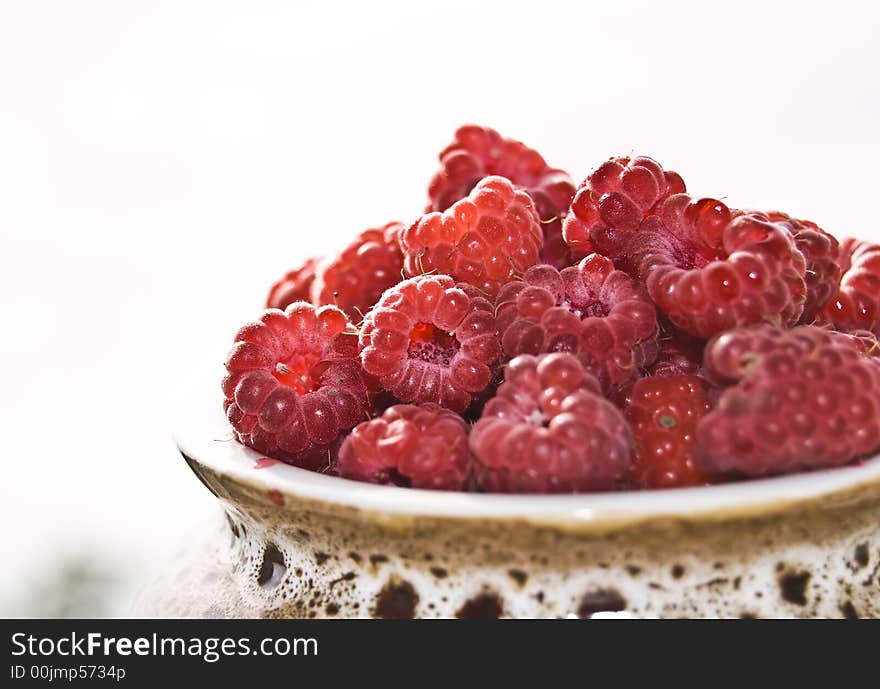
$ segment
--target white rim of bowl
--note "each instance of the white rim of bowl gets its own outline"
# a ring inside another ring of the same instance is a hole
[[[474,520],[516,520],[540,526],[573,527],[608,526],[661,519],[706,520],[753,516],[780,511],[797,504],[844,495],[860,488],[875,485],[880,493],[880,454],[845,467],[712,486],[644,491],[550,495],[480,494],[426,490],[376,485],[325,475],[278,462],[258,469],[255,464],[264,456],[236,442],[223,412],[218,377],[202,376],[180,396],[174,438],[181,453],[197,463],[254,489],[351,508],[385,519],[429,517]]]

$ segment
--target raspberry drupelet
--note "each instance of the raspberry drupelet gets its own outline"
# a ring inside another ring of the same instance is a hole
[[[624,157],[612,158],[598,167],[579,185],[563,224],[563,238],[573,251],[581,256],[596,251],[617,260],[625,257],[626,248],[632,233],[636,231],[643,219],[660,202],[671,195],[685,192],[685,184],[677,173],[664,170],[654,159],[643,157]]]
[[[373,306],[385,290],[400,281],[403,258],[399,246],[398,239],[403,227],[400,223],[393,222],[381,227],[365,230],[332,260],[318,264],[314,281],[311,287],[311,301],[317,305],[335,304],[353,320],[358,321]]]
[[[315,258],[308,258],[300,267],[290,271],[272,285],[266,300],[266,308],[274,308],[283,310],[289,305],[298,301],[309,301],[311,286],[315,277],[315,272],[319,259]]]
[[[505,379],[494,398],[489,401],[470,434],[470,446],[474,456],[476,481],[480,489],[487,492],[544,493],[565,493],[614,489],[620,484],[628,469],[633,438],[624,418],[614,405],[602,397],[598,383],[572,354],[556,353],[539,356],[522,355],[509,362],[505,370]]]
[[[697,337],[706,338],[724,331],[757,323],[768,322],[784,327],[794,326],[802,314],[806,296],[805,260],[787,229],[760,213],[733,212],[722,202],[707,198],[694,200],[684,193],[667,198],[642,223],[630,242],[628,252],[638,278],[643,281],[653,301],[674,325]]]
[[[437,490],[465,490],[470,474],[471,460],[468,444],[468,426],[459,415],[429,402],[423,405],[396,405],[389,408],[380,416],[357,425],[346,438],[339,452],[338,471],[341,476],[367,482]]]
[[[806,263],[805,281],[806,285],[806,299],[800,322],[804,324],[811,324],[817,320],[817,316],[836,294],[841,276],[841,268],[839,262],[839,243],[835,237],[810,221],[794,218],[783,212],[772,211],[766,214],[770,220],[778,223],[789,231],[794,239],[796,246],[804,256]]]
[[[693,375],[646,376],[627,388],[620,405],[634,435],[634,450],[630,475],[631,484],[637,488],[667,488],[703,485],[708,483],[708,476],[694,458],[695,433],[698,422],[711,410],[706,381]]]
[[[487,177],[478,183],[469,196],[457,202],[443,213],[429,212],[401,233],[401,244],[404,254],[404,272],[409,277],[432,273],[444,274],[481,290],[487,298],[494,298],[501,286],[517,274],[537,263],[542,243],[542,233],[533,201],[526,192],[516,190],[509,180],[500,177]]]
[[[642,368],[652,363],[657,354],[657,322],[654,306],[627,274],[615,269],[610,259],[593,253],[576,265],[559,271],[548,265],[538,265],[527,270],[523,277],[504,286],[496,299],[496,317],[503,348],[507,356],[553,352],[567,352],[578,355],[588,371],[597,377],[606,392],[639,376]]]
[[[499,358],[501,353],[492,306],[486,299],[472,295],[457,286],[451,277],[444,275],[424,275],[406,280],[387,290],[375,307],[366,315],[361,330],[361,360],[365,371],[378,379],[379,384],[402,402],[433,402],[457,412],[465,410],[475,396],[487,388],[492,378],[491,367]]]
[[[850,238],[846,238],[840,245],[839,259],[842,275],[837,293],[826,306],[823,312],[823,319],[828,321],[836,328],[844,330],[869,330],[880,337],[880,245]]]
[[[541,261],[561,268],[574,262],[562,237],[562,219],[566,213],[575,191],[574,183],[566,172],[549,166],[540,154],[519,141],[502,137],[497,131],[475,125],[464,125],[457,130],[453,142],[443,150],[439,156],[441,168],[430,181],[428,211],[444,211],[457,201],[465,197],[482,178],[494,175],[505,177],[532,197],[542,223],[544,238]]]
[[[327,469],[341,440],[340,435],[367,417],[367,390],[361,368],[357,360],[358,347],[353,328],[342,311],[332,306],[317,307],[304,302],[295,302],[284,311],[269,309],[258,320],[241,328],[235,337],[235,343],[226,361],[227,374],[221,385],[225,396],[224,408],[238,440],[254,450],[291,464],[315,470]]]
[[[801,470],[838,466],[875,451],[880,447],[880,361],[866,352],[877,346],[866,347],[867,332],[852,336],[813,326],[801,326],[785,332],[767,324],[720,335],[707,344],[705,364],[711,376],[728,384],[711,412],[697,426],[697,457],[707,471],[738,476],[758,476],[789,473]]]

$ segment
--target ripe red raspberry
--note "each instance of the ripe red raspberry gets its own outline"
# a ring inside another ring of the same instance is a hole
[[[272,286],[266,300],[266,308],[275,308],[283,310],[289,305],[298,301],[309,301],[311,286],[314,280],[318,259],[314,258],[309,258],[298,268],[287,273]]]
[[[705,341],[695,337],[677,328],[665,319],[659,319],[660,333],[658,339],[659,352],[653,364],[648,367],[647,374],[654,376],[692,375],[699,375],[702,367],[703,352]]]
[[[398,241],[399,235],[404,227],[399,223],[393,222],[379,228],[368,229],[362,233],[332,260],[318,265],[311,291],[312,302],[318,305],[332,304],[339,307],[351,318],[357,321],[374,305],[385,290],[400,281],[403,260]]]
[[[243,444],[259,452],[295,465],[312,469],[326,467],[343,431],[351,428],[367,416],[367,392],[362,372],[357,360],[357,343],[351,324],[339,309],[329,306],[318,308],[303,302],[296,302],[284,311],[269,309],[257,320],[240,329],[226,362],[227,374],[221,385],[225,396],[224,408],[238,440]]]
[[[464,411],[475,395],[485,389],[491,382],[491,366],[501,356],[492,306],[486,299],[471,296],[461,288],[456,287],[453,279],[444,275],[424,275],[407,280],[388,290],[365,318],[361,330],[363,370],[377,378],[381,386],[402,402],[434,402],[458,412]]]
[[[549,352],[568,352],[578,355],[587,370],[598,378],[606,391],[640,376],[641,369],[652,362],[657,354],[657,324],[655,310],[650,301],[627,274],[615,269],[610,259],[593,253],[574,266],[559,271],[548,265],[533,266],[520,279],[503,286],[496,300],[497,323],[504,351],[508,356]]]
[[[798,219],[776,210],[767,214],[770,220],[779,223],[789,231],[795,240],[795,244],[804,256],[806,263],[805,281],[807,290],[804,308],[800,321],[806,324],[812,324],[825,305],[836,295],[841,275],[841,268],[838,262],[839,246],[837,239],[812,222]]]
[[[457,414],[433,404],[419,405],[398,405],[390,407],[381,416],[359,424],[344,441],[339,453],[338,469],[341,476],[368,482],[438,490],[463,490],[469,477],[471,461],[468,445],[468,427]]]
[[[582,256],[595,251],[615,259],[623,257],[630,238],[644,218],[659,203],[671,195],[685,192],[685,184],[677,173],[665,170],[653,159],[646,157],[620,157],[610,159],[601,165],[584,180],[577,190],[563,225],[563,236],[568,245]]]
[[[839,257],[842,274],[838,291],[824,309],[823,316],[837,328],[844,330],[862,329],[871,331],[880,337],[880,245],[849,238],[841,242]]]
[[[471,431],[470,446],[475,458],[475,476],[480,488],[487,492],[555,493],[606,490],[616,488],[627,472],[632,444],[631,433],[620,412],[608,401],[601,397],[598,383],[572,354],[555,353],[540,356],[522,355],[512,360],[505,369],[505,381],[494,398],[488,402],[481,417]]]
[[[711,410],[706,383],[701,378],[690,375],[672,375],[663,377],[653,376],[642,378],[628,388],[621,406],[634,435],[634,450],[630,476],[633,485],[639,488],[666,488],[702,485],[708,483],[708,477],[694,457],[695,430],[698,422]]]
[[[697,455],[703,467],[712,472],[751,476],[788,473],[805,469],[837,466],[875,451],[880,445],[880,361],[863,353],[864,340],[813,326],[802,326],[784,332],[766,324],[747,329],[724,334],[709,342],[706,352],[706,366],[715,378],[729,382],[713,411],[704,417],[697,427]]]
[[[428,213],[401,234],[401,246],[404,252],[404,273],[410,277],[434,272],[452,276],[455,280],[467,283],[479,289],[492,299],[504,283],[537,262],[542,242],[542,232],[532,199],[524,191],[517,191],[509,181],[500,177],[488,177],[479,182],[467,198],[460,200],[443,213],[436,212]]]
[[[719,201],[711,199],[693,200],[685,194],[678,194],[667,199],[644,220],[628,248],[638,276],[644,280],[651,298],[673,324],[693,335],[705,338],[730,329],[763,322],[772,322],[784,327],[793,326],[801,316],[806,294],[804,257],[795,246],[789,231],[763,214],[735,212]]]
[[[575,192],[574,182],[566,172],[550,167],[539,153],[516,140],[504,138],[494,130],[474,125],[464,125],[456,131],[454,141],[442,151],[439,157],[442,166],[430,182],[428,211],[443,211],[468,194],[481,179],[494,175],[505,177],[532,197],[543,226],[544,241],[541,253],[541,261],[561,268],[574,262],[569,249],[562,238],[562,220],[568,209]]]

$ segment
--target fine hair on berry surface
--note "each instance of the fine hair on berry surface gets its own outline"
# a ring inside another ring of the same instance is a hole
[[[365,371],[378,379],[379,385],[403,402],[433,402],[457,412],[465,411],[475,395],[486,389],[492,378],[491,366],[499,359],[501,353],[492,305],[486,300],[470,294],[456,285],[451,277],[444,275],[425,275],[406,280],[386,291],[374,308],[365,317],[360,336],[362,345],[361,360]]]
[[[400,223],[392,222],[381,227],[365,230],[333,259],[318,264],[310,292],[312,302],[317,305],[336,305],[354,321],[358,321],[376,302],[385,290],[400,281],[403,260],[398,241],[399,235],[403,227]]]
[[[494,298],[500,288],[510,279],[538,262],[543,239],[540,223],[533,201],[526,192],[518,190],[505,178],[495,176],[482,179],[467,197],[457,202],[445,211],[428,213],[403,231],[400,240],[404,255],[404,273],[410,277],[433,273],[449,275],[457,281],[465,282],[482,291],[487,298]]]
[[[699,375],[701,371],[705,341],[695,337],[677,328],[664,318],[659,318],[658,353],[654,362],[647,368],[646,373],[653,376],[688,375]]]
[[[697,428],[697,453],[703,468],[713,472],[747,476],[761,476],[837,466],[875,451],[880,447],[880,360],[865,353],[865,338],[845,335],[814,326],[802,326],[786,331],[767,325],[721,334],[707,344],[705,360],[706,366],[713,378],[728,383],[713,410],[702,419]]]
[[[494,398],[487,403],[480,418],[471,430],[470,443],[475,463],[475,479],[480,489],[486,492],[543,493],[566,493],[616,489],[620,485],[628,469],[632,444],[631,433],[622,415],[612,403],[602,397],[598,382],[585,369],[575,356],[567,353],[555,353],[538,356],[522,355],[509,362],[505,369],[505,379]]]
[[[527,270],[521,279],[508,282],[496,298],[496,314],[505,354],[510,357],[525,354],[567,352],[578,355],[588,370],[598,378],[605,390],[620,386],[640,375],[641,369],[653,362],[657,354],[657,324],[654,306],[645,294],[626,273],[615,269],[610,259],[597,254],[592,254],[575,265],[559,271],[548,265],[538,265]]]
[[[459,415],[434,404],[428,403],[419,406],[399,404],[390,407],[380,416],[357,425],[346,438],[339,452],[338,471],[342,477],[375,483],[439,490],[464,490],[471,472],[471,461],[468,443],[468,426]]]
[[[269,309],[257,320],[240,329],[226,363],[227,374],[221,385],[225,396],[224,408],[238,440],[254,450],[305,468],[326,470],[330,465],[343,433],[367,417],[367,390],[361,368],[357,360],[358,349],[352,326],[342,311],[333,306],[317,307],[304,302],[295,302],[284,311]]]

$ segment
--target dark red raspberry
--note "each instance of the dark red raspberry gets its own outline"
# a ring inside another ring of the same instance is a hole
[[[403,227],[400,223],[393,222],[379,228],[368,229],[361,234],[332,260],[318,265],[311,293],[313,303],[320,305],[332,304],[337,306],[357,322],[374,305],[385,290],[400,281],[403,259],[398,240]]]
[[[266,308],[275,308],[283,310],[289,305],[298,301],[309,301],[311,286],[314,280],[318,259],[314,258],[309,258],[298,268],[287,273],[272,286],[266,300]]]
[[[707,384],[701,378],[690,375],[652,376],[640,379],[628,388],[621,406],[634,435],[634,449],[630,478],[634,486],[640,488],[666,488],[702,485],[708,483],[708,476],[694,458],[695,431],[698,423],[710,410]]]
[[[312,469],[326,468],[342,432],[353,427],[367,416],[367,390],[359,363],[357,343],[351,324],[339,309],[329,306],[318,308],[303,302],[296,302],[283,311],[272,309],[265,312],[260,319],[241,328],[226,362],[227,374],[221,386],[225,395],[224,409],[239,441],[259,452],[295,465]]]
[[[654,306],[628,275],[615,269],[610,259],[593,253],[574,266],[559,271],[548,265],[533,266],[520,279],[509,283],[499,292],[496,302],[497,323],[504,351],[508,356],[549,352],[568,352],[578,355],[587,370],[598,378],[606,391],[623,384],[640,375],[642,368],[652,363],[657,353],[657,324]]]
[[[616,488],[627,472],[632,446],[632,435],[621,413],[601,395],[598,383],[572,354],[555,353],[540,356],[522,355],[512,360],[505,369],[505,381],[494,398],[488,402],[481,417],[471,431],[470,446],[475,458],[475,474],[479,487],[486,492],[557,493],[605,490]]]
[[[722,335],[709,342],[706,351],[706,366],[713,377],[730,383],[713,410],[699,424],[697,430],[697,455],[703,467],[712,472],[750,476],[788,473],[800,470],[837,466],[873,452],[880,446],[880,361],[863,353],[865,340],[813,326],[801,326],[785,332],[766,324],[755,327]]]
[[[518,273],[537,263],[542,243],[542,232],[532,199],[526,192],[516,190],[508,180],[500,177],[487,177],[477,184],[468,197],[457,202],[443,213],[436,212],[428,213],[401,234],[401,246],[404,252],[404,273],[410,277],[434,272],[451,276],[457,281],[468,283],[493,298],[502,285]]]
[[[447,275],[424,275],[407,280],[388,290],[364,319],[361,332],[362,351],[361,358],[365,371],[378,378],[380,385],[402,402],[434,402],[458,412],[466,409],[473,397],[485,389],[491,382],[491,366],[501,356],[492,305],[486,299],[470,296]]]
[[[465,488],[470,472],[471,459],[468,444],[468,427],[457,414],[433,404],[419,405],[398,405],[390,407],[381,416],[359,424],[344,441],[339,453],[338,469],[341,476],[368,482],[438,490],[461,490]]]
[[[644,281],[654,302],[673,324],[695,336],[706,338],[723,331],[756,323],[769,322],[788,327],[796,324],[802,313],[806,294],[804,257],[796,247],[788,229],[759,213],[733,212],[720,201],[709,199],[693,200],[684,193],[668,198],[645,219],[630,243],[628,251],[639,278]]]
[[[665,319],[659,319],[660,331],[658,339],[659,352],[653,364],[648,367],[647,374],[654,376],[691,375],[699,375],[702,367],[703,351],[706,341],[695,337],[677,328]]]
[[[806,263],[805,283],[807,288],[805,305],[800,321],[805,324],[812,324],[825,305],[836,295],[841,275],[841,268],[838,262],[839,254],[839,245],[837,239],[812,222],[795,218],[778,211],[766,213],[770,220],[779,223],[789,231],[795,240],[795,244],[804,256]]]
[[[677,173],[665,170],[653,159],[646,157],[620,157],[608,160],[589,175],[578,188],[563,224],[563,237],[572,250],[582,256],[595,251],[615,259],[623,257],[632,233],[636,231],[644,218],[660,202],[671,195],[685,192],[685,184]]]
[[[841,242],[839,257],[842,274],[838,292],[826,306],[822,315],[835,327],[844,330],[866,329],[880,336],[880,245],[849,238]]]

